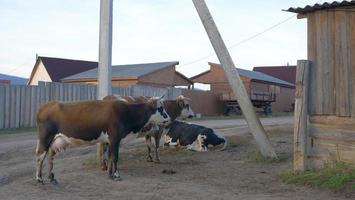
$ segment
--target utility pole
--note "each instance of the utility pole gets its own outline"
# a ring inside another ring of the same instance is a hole
[[[99,47],[99,51],[98,74],[98,88],[97,99],[101,100],[106,96],[112,94],[112,77],[111,72],[112,62],[112,36],[113,0],[100,0],[100,10]],[[98,142],[97,149],[97,162],[100,166],[102,160],[103,150],[103,144]]]
[[[277,158],[277,156],[272,146],[258,117],[257,116],[248,94],[241,79],[237,70],[221,36],[216,25],[204,0],[192,0],[207,33],[217,56],[225,72],[225,74],[232,89],[237,98],[239,104],[244,115],[248,125],[254,137],[262,155],[266,157]]]

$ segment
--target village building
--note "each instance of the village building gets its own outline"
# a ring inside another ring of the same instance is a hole
[[[287,11],[297,13],[299,19],[307,19],[308,57],[308,61],[302,61],[309,64],[300,66],[309,66],[309,77],[300,77],[297,83],[297,91],[300,91],[296,99],[304,99],[300,107],[304,106],[306,116],[296,120],[302,121],[304,117],[308,119],[301,125],[308,127],[302,131],[295,131],[294,162],[295,169],[304,169],[316,167],[320,167],[326,162],[333,160],[342,161],[355,164],[355,1],[347,1],[337,2],[311,5],[295,8],[290,7]],[[301,96],[303,90],[308,90],[309,92]],[[296,126],[294,130],[299,130]]]
[[[38,81],[49,82],[61,82],[61,79],[82,72],[99,67],[97,62],[89,61],[77,60],[58,58],[38,56],[28,81],[28,85],[38,85]]]
[[[182,74],[176,71],[175,67],[180,63],[175,61],[173,62],[166,62],[150,63],[140,64],[118,65],[113,65],[111,75],[112,73],[112,86],[119,87],[127,87],[133,85],[145,85],[159,87],[167,87],[184,86],[190,88],[193,84],[191,80]],[[67,83],[80,83],[97,84],[98,69],[96,68],[91,70],[90,70],[67,77],[62,79],[62,82]]]
[[[247,91],[254,106],[265,109],[270,109],[270,105],[273,112],[285,112],[293,111],[294,96],[295,88],[294,84],[290,83],[257,71],[251,71],[243,69],[237,69]],[[220,103],[224,105],[224,112],[226,112],[227,107],[231,107],[236,104],[237,100],[232,91],[225,75],[225,73],[219,64],[211,63],[207,63],[210,65],[210,69],[191,78],[194,83],[198,83],[209,84],[211,92],[218,96]]]
[[[27,81],[27,79],[25,78],[20,77],[11,75],[4,74],[0,74],[0,85],[26,85]]]
[[[279,79],[290,83],[295,84],[296,74],[296,65],[289,65],[285,66],[257,66],[253,68],[253,71],[255,71],[263,73],[274,77]]]

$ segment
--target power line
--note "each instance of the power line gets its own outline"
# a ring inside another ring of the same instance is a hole
[[[297,14],[295,14],[269,27],[262,31],[247,38],[243,40],[231,45],[232,46],[227,47],[228,50],[238,46],[259,36],[279,26],[297,16]],[[211,54],[200,58],[186,63],[181,65],[175,67],[181,67],[193,64],[201,61],[211,57],[215,55],[216,54]],[[320,3],[324,1],[322,0],[320,0],[315,3],[315,4],[319,4]]]
[[[271,26],[262,31],[247,38],[236,43],[231,45],[232,46],[227,47],[228,50],[238,46],[255,38],[277,27],[290,20],[296,16],[298,15],[296,14],[290,17],[286,18],[286,19]],[[177,67],[181,67],[193,64],[201,61],[206,59],[207,58],[214,56],[216,54],[211,54],[207,56],[205,56],[200,58],[186,63],[182,65],[177,66]]]
[[[10,74],[17,71],[17,70],[22,69],[21,67],[28,64],[33,61],[33,58],[29,59],[25,62],[10,70],[6,72],[3,73]]]

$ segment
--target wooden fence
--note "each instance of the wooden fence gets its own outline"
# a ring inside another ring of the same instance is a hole
[[[58,101],[67,102],[86,100],[94,100],[97,96],[97,89],[96,85],[82,84],[56,83],[40,82],[38,86],[24,86],[0,85],[0,129],[9,128],[32,127],[36,126],[36,114],[37,110],[41,104],[54,100]],[[165,99],[174,99],[183,92],[179,89],[173,88],[160,88],[136,85],[125,88],[112,87],[112,93],[125,96],[158,96],[165,95]]]

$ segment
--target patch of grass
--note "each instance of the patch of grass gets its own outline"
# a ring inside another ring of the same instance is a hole
[[[32,132],[36,132],[36,127],[31,127],[27,128],[14,128],[4,129],[0,129],[0,134],[14,134],[19,133]]]
[[[82,165],[89,168],[93,168],[98,166],[97,163],[96,156],[90,156],[86,158],[82,161]]]
[[[260,151],[256,150],[255,151],[249,152],[245,154],[245,155],[241,157],[245,160],[254,162],[265,163],[280,162],[288,159],[290,157],[285,154],[282,154],[278,155],[278,158],[264,157],[261,153]]]
[[[293,183],[307,185],[316,186],[321,188],[338,190],[345,189],[349,189],[353,191],[355,190],[355,168],[346,163],[338,161],[334,161],[332,162],[327,162],[324,167],[319,170],[312,170],[301,172],[295,172],[293,171],[280,174],[280,179],[286,183]]]

